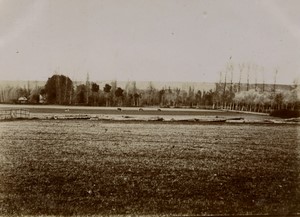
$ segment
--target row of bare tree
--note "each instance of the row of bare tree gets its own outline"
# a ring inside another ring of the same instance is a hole
[[[270,112],[274,110],[279,110],[283,109],[290,110],[295,110],[299,108],[299,104],[300,100],[299,98],[300,88],[298,87],[291,88],[290,90],[279,90],[275,92],[268,92],[256,91],[255,89],[251,89],[247,91],[242,91],[234,93],[226,92],[225,96],[222,94],[214,93],[214,102],[213,107],[215,108],[233,110],[249,111],[258,112]]]

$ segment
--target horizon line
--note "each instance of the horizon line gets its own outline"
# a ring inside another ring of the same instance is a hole
[[[158,83],[203,83],[209,84],[226,83],[225,82],[223,82],[199,81],[164,81],[146,80],[124,80],[111,79],[107,80],[94,80],[96,81],[91,80],[88,82],[95,82],[93,83],[102,82],[115,82],[113,81],[120,82],[137,82],[151,83],[149,82]],[[47,82],[47,80],[12,80],[0,79],[0,82]],[[254,84],[261,85],[265,84],[266,85],[274,85],[274,83],[250,82],[248,83],[250,84]],[[295,84],[292,83],[276,83],[276,85],[286,85],[290,86]],[[71,78],[72,82],[86,82],[86,80],[72,80]],[[232,84],[237,84],[240,82],[232,82]],[[242,82],[239,84],[247,84],[247,82]],[[226,82],[227,83],[225,84],[231,84],[231,82]]]

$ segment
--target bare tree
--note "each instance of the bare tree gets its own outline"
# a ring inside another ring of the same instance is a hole
[[[262,92],[266,91],[265,90],[265,84],[264,71],[264,67],[261,67],[262,81]]]
[[[245,67],[245,64],[243,63],[241,64],[239,64],[239,77],[238,88],[238,92],[242,91],[241,90],[241,85],[242,73]]]
[[[232,62],[230,65],[229,71],[230,70],[231,75],[230,76],[230,92],[234,91],[233,90],[233,76],[234,66]]]
[[[226,107],[226,92],[227,78],[227,71],[226,69],[224,79],[223,94],[223,106]]]
[[[250,73],[251,67],[250,62],[247,66],[247,91],[249,91],[249,85],[250,87],[249,81],[250,77],[249,79],[250,75]]]
[[[253,66],[254,70],[254,79],[255,91],[257,91],[258,84],[257,83],[257,72],[258,66],[256,65]]]
[[[88,74],[87,72],[86,85],[86,95],[87,99],[86,100],[87,104],[89,104],[90,88],[89,73]]]
[[[277,79],[278,69],[276,69],[274,74],[274,78],[273,91],[275,94],[276,90],[276,85]]]

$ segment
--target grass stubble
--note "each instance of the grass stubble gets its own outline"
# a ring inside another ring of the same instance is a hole
[[[299,164],[299,125],[221,124],[196,124],[130,123],[74,120],[70,121],[58,120],[33,120],[27,121],[0,122],[0,215],[113,215],[134,214],[138,215],[149,214],[163,215],[182,214],[192,215],[223,214],[265,214],[286,215],[300,213]]]

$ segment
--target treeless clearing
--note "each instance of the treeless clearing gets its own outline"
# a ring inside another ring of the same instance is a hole
[[[256,120],[277,119],[281,118],[272,117],[265,114],[246,113],[233,111],[209,110],[181,108],[183,109],[171,108],[161,108],[159,112],[157,108],[144,108],[141,112],[139,107],[122,107],[120,111],[115,107],[102,107],[68,106],[44,105],[6,105],[2,104],[4,105],[0,105],[0,109],[25,109],[30,112],[32,117],[40,117],[49,115],[76,114],[102,115],[119,115],[144,116],[162,116],[191,117],[220,117],[229,118],[240,117],[249,120]]]
[[[46,215],[129,214],[276,214],[295,214],[300,212],[299,165],[299,126],[295,125],[192,124],[138,123],[73,120],[65,121],[61,120],[27,121],[0,122],[0,214]]]

